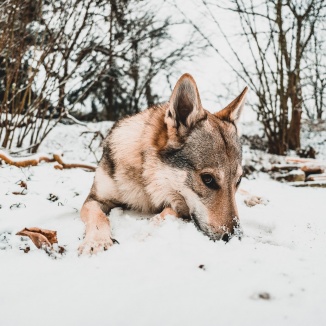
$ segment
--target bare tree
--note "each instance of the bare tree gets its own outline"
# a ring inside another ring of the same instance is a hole
[[[73,118],[71,113],[91,108],[91,113],[87,115],[87,119],[104,119],[114,120],[126,114],[138,113],[142,106],[153,103],[157,98],[152,86],[158,75],[170,75],[174,65],[179,59],[188,60],[197,54],[202,45],[193,38],[180,43],[174,42],[170,28],[179,22],[158,19],[156,9],[149,0],[8,0],[0,3],[0,136],[1,146],[9,149],[14,146],[26,148],[35,153],[41,143],[57,123],[65,117]]]
[[[92,39],[84,37],[93,30],[95,12],[97,12],[96,1],[90,0],[59,0],[54,1],[32,0],[10,0],[2,3],[0,9],[0,69],[1,73],[0,94],[0,138],[2,147],[8,148],[26,146],[31,152],[36,152],[40,144],[57,123],[65,116],[69,116],[69,112],[82,99],[83,93],[72,102],[67,99],[78,83],[78,75],[89,55],[81,50],[88,47]],[[97,81],[99,76],[105,69],[102,64],[102,68],[93,75],[88,84],[88,89]]]
[[[92,112],[83,117],[77,114],[80,119],[102,119],[115,120],[122,116],[139,112],[141,108],[152,104],[158,99],[158,95],[153,92],[153,82],[158,75],[165,76],[171,74],[176,64],[180,59],[189,60],[196,55],[205,45],[193,36],[181,43],[173,42],[171,27],[184,22],[167,19],[162,19],[158,17],[156,8],[154,8],[151,1],[140,1],[136,0],[114,1],[105,0],[100,2],[101,10],[96,21],[101,27],[101,32],[107,37],[94,39],[90,47],[82,49],[85,53],[91,51],[93,55],[92,60],[88,61],[88,66],[82,74],[82,81],[79,88],[72,95],[71,100],[86,88],[91,77],[98,71],[101,62],[105,62],[106,68],[98,80],[84,95],[85,106],[91,100]]]
[[[303,104],[302,85],[304,56],[312,41],[321,21],[325,14],[326,2],[321,0],[311,0],[307,1],[295,0],[274,0],[270,1],[240,0],[231,0],[224,6],[219,2],[209,2],[205,0],[197,0],[206,10],[206,20],[208,16],[215,24],[217,30],[224,38],[234,58],[226,57],[213,41],[203,33],[202,28],[192,21],[194,27],[217,53],[224,60],[240,79],[247,83],[257,96],[257,100],[254,106],[258,114],[259,120],[263,123],[269,144],[269,152],[284,155],[288,149],[295,149],[300,148],[300,135],[302,108]],[[237,48],[237,42],[230,43],[230,34],[225,31],[217,19],[217,14],[221,9],[233,12],[239,19],[241,31],[241,39],[246,41],[247,46],[246,51],[251,54],[252,62],[241,56],[243,49]]]

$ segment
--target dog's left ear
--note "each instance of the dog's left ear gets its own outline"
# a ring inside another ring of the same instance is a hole
[[[237,123],[240,117],[242,110],[244,106],[246,95],[249,87],[245,87],[241,94],[228,105],[223,109],[215,114],[216,116],[222,120],[228,121],[232,122]]]
[[[165,121],[169,129],[173,128],[175,133],[182,137],[187,131],[190,128],[198,121],[204,118],[206,114],[202,106],[197,86],[195,81],[190,74],[184,74],[178,81],[173,91],[169,102],[169,106],[166,114]],[[172,130],[169,131],[173,132]]]

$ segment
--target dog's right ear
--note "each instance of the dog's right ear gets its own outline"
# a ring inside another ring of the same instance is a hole
[[[199,94],[196,83],[192,76],[189,74],[184,74],[178,81],[173,91],[170,99],[168,108],[166,112],[165,121],[168,127],[169,136],[172,137],[174,133],[176,137],[183,137],[187,132],[190,128],[194,126],[196,122],[206,117],[206,113],[202,107]]]
[[[248,91],[248,87],[245,87],[241,94],[222,110],[214,114],[216,116],[222,120],[231,122],[236,123],[238,122],[243,108],[244,106],[246,95]]]

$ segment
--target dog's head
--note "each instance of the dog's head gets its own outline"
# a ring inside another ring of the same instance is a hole
[[[243,106],[247,88],[233,101],[224,109],[214,114],[210,113],[203,108],[195,81],[189,74],[185,74],[178,81],[173,91],[165,117],[168,131],[168,145],[163,154],[168,163],[176,168],[186,172],[186,178],[180,192],[186,201],[190,215],[197,227],[212,239],[216,240],[220,239],[227,240],[238,228],[238,212],[235,198],[235,194],[241,181],[242,171],[241,162],[242,158],[240,141],[238,135],[236,124],[239,118]]]

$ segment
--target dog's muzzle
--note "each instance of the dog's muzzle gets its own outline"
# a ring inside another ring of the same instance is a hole
[[[227,232],[224,232],[228,229],[225,225],[220,227],[220,232],[212,230],[212,228],[210,225],[201,223],[198,218],[196,214],[191,214],[190,216],[198,230],[203,233],[207,236],[213,241],[222,240],[226,242],[230,241],[232,237],[237,237],[240,241],[244,233],[243,232],[238,217],[234,217],[233,220],[233,226],[231,231]]]

